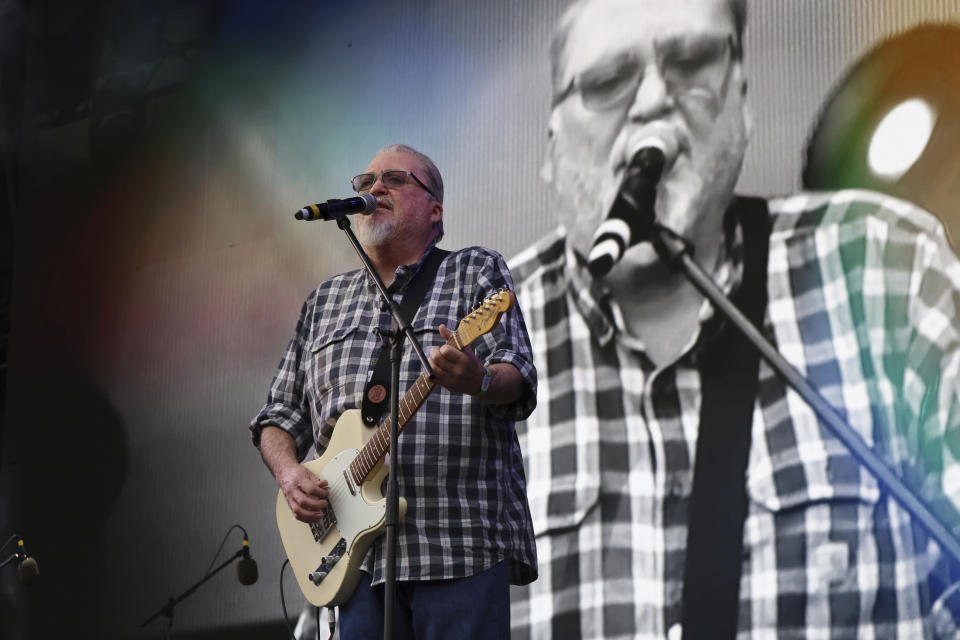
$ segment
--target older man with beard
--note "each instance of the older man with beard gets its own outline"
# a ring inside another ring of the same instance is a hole
[[[370,215],[356,218],[357,236],[398,305],[420,276],[423,300],[407,319],[428,354],[440,389],[424,398],[398,441],[398,459],[390,465],[408,507],[397,537],[397,586],[393,637],[427,639],[505,637],[509,634],[509,584],[525,584],[536,577],[537,568],[522,462],[513,421],[527,417],[536,403],[536,376],[522,314],[515,307],[470,346],[455,348],[451,330],[484,300],[513,284],[501,255],[479,246],[446,253],[435,246],[442,234],[443,186],[439,171],[427,156],[403,144],[383,148],[352,182],[356,192],[375,195],[379,207]],[[294,516],[305,523],[320,522],[328,507],[329,485],[298,463],[312,447],[321,456],[341,425],[337,420],[345,411],[362,407],[382,344],[374,329],[390,329],[391,315],[381,304],[371,278],[359,269],[326,280],[308,297],[263,408],[251,423],[253,438]],[[352,597],[341,605],[341,638],[358,640],[384,637],[385,537],[375,540],[362,565],[363,575]],[[421,375],[421,366],[412,349],[406,349],[401,366],[401,395]]]
[[[686,239],[696,261],[740,304],[753,310],[755,323],[897,473],[946,515],[957,517],[941,490],[944,466],[955,457],[947,443],[960,429],[960,267],[937,220],[907,203],[867,191],[811,194],[766,200],[733,195],[751,128],[742,55],[746,0],[585,0],[574,4],[562,17],[551,48],[553,97],[545,175],[559,197],[558,232],[511,260],[540,375],[538,411],[517,426],[528,470],[528,491],[541,566],[539,581],[513,591],[513,639],[844,638],[924,638],[934,634],[932,607],[939,586],[927,537],[777,374],[736,343],[737,334],[685,276],[665,266],[647,242],[629,246],[607,274],[588,268],[596,230],[612,211],[627,219],[643,210],[634,175],[645,170],[637,152],[655,146],[663,159],[652,211],[660,225]],[[723,624],[705,630],[686,591],[714,560],[688,553],[695,479],[718,453],[698,447],[725,411],[741,402],[742,470],[727,487],[704,486],[702,495],[730,505],[733,544],[715,549],[732,588],[721,594]],[[726,377],[744,373],[748,384],[715,401]]]

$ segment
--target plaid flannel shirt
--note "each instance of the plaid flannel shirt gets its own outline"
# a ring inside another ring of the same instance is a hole
[[[408,423],[398,440],[398,489],[409,504],[398,534],[398,580],[450,579],[474,575],[503,560],[512,561],[512,582],[523,585],[536,577],[536,557],[522,461],[513,421],[527,417],[536,404],[536,375],[522,314],[516,306],[490,331],[470,345],[485,365],[503,362],[514,365],[523,377],[527,392],[515,404],[488,405],[481,399],[437,387]],[[270,388],[266,404],[250,424],[255,445],[262,428],[270,424],[284,429],[294,437],[301,461],[313,445],[319,456],[326,449],[338,417],[346,410],[360,408],[364,388],[382,347],[373,329],[390,329],[391,313],[382,309],[374,284],[362,269],[332,277],[312,292],[303,305],[298,324]],[[503,287],[512,288],[512,281],[502,256],[485,248],[472,247],[447,254],[411,325],[426,354],[445,343],[436,327],[444,322],[451,330],[483,300]],[[362,565],[377,585],[385,576],[385,537],[378,538]],[[410,345],[405,346],[399,381],[402,395],[422,372],[420,362]],[[420,269],[429,250],[418,263],[399,267],[389,290],[398,304],[411,277]]]
[[[658,370],[646,356],[641,342],[626,332],[617,306],[585,272],[560,232],[510,261],[526,316],[540,375],[538,409],[517,427],[527,467],[528,489],[540,561],[539,581],[512,591],[513,639],[679,638],[687,523],[701,396],[697,357],[710,334],[711,305],[703,303],[700,331],[677,362]],[[941,227],[930,215],[903,202],[877,194],[849,191],[772,200],[765,332],[783,354],[903,478],[953,523],[957,517],[943,487],[943,471],[956,462],[944,441],[960,427],[960,336],[960,265],[947,244]],[[933,636],[931,605],[936,594],[938,550],[781,378],[761,360],[746,481],[749,505],[744,530],[738,638],[921,638]],[[714,275],[728,293],[738,285],[742,264],[740,233],[735,232]]]

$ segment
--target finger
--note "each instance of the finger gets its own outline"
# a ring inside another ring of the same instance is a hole
[[[448,340],[454,335],[445,325],[441,323],[438,328],[441,336],[444,340]]]
[[[329,490],[323,487],[312,486],[300,488],[302,494],[314,500],[323,500],[329,498]]]
[[[321,483],[310,483],[301,489],[308,495],[317,499],[324,499],[328,498],[330,492],[325,480]]]
[[[288,483],[283,483],[290,488],[291,494],[301,494],[305,496],[311,496],[317,499],[325,498],[329,495],[328,484],[326,480],[322,480],[312,473],[301,467],[302,471],[294,476]]]
[[[301,504],[308,504],[316,509],[320,502],[329,498],[329,491],[324,488],[316,487],[312,486],[295,486],[292,496]]]
[[[431,366],[435,371],[435,373],[443,372],[445,365],[444,359],[441,354],[439,347],[433,347],[430,351],[428,358]]]
[[[297,520],[307,523],[319,522],[324,516],[324,510],[313,510],[305,509],[295,504],[291,504],[290,509]]]
[[[438,349],[438,359],[442,360],[445,365],[449,367],[463,366],[462,365],[466,358],[463,352],[449,345],[444,345]]]
[[[327,500],[315,500],[301,494],[296,496],[292,495],[287,498],[288,505],[291,511],[297,519],[306,522],[314,522],[322,518],[328,505]]]

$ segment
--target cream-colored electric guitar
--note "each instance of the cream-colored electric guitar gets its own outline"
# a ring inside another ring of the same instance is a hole
[[[295,519],[281,491],[277,498],[277,519],[283,545],[299,585],[307,600],[317,606],[333,606],[345,602],[352,593],[360,576],[359,567],[369,547],[384,530],[386,502],[380,486],[388,471],[383,463],[390,441],[390,416],[377,427],[365,427],[359,408],[343,413],[337,421],[329,445],[321,457],[303,465],[320,478],[328,481],[329,506],[322,521],[310,525]],[[462,320],[447,344],[461,350],[497,325],[502,314],[513,307],[515,300],[513,292],[501,291],[485,299],[481,305]],[[422,374],[399,402],[398,434],[437,384]],[[406,510],[406,500],[399,500],[399,515],[402,520]]]

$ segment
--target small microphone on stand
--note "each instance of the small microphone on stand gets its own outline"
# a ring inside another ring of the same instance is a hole
[[[593,245],[588,257],[588,269],[595,278],[605,275],[622,257],[626,249],[643,240],[652,230],[655,219],[654,206],[656,198],[656,188],[664,168],[666,144],[656,136],[640,140],[627,168],[625,177],[607,217],[595,231]]]
[[[258,568],[256,562],[251,556],[249,546],[249,541],[245,534],[243,542],[243,556],[239,561],[237,565],[237,574],[239,582],[246,586],[254,584],[258,578]]]
[[[16,534],[12,534],[0,547],[0,552],[16,539],[17,543],[17,550],[11,555],[0,561],[0,569],[15,561],[17,561],[18,573],[21,583],[27,585],[35,582],[39,575],[38,562],[27,554],[24,541]]]
[[[37,562],[34,558],[27,555],[24,543],[22,539],[18,539],[18,548],[17,555],[20,559],[18,565],[18,572],[20,579],[23,584],[31,584],[39,577],[39,571]]]

